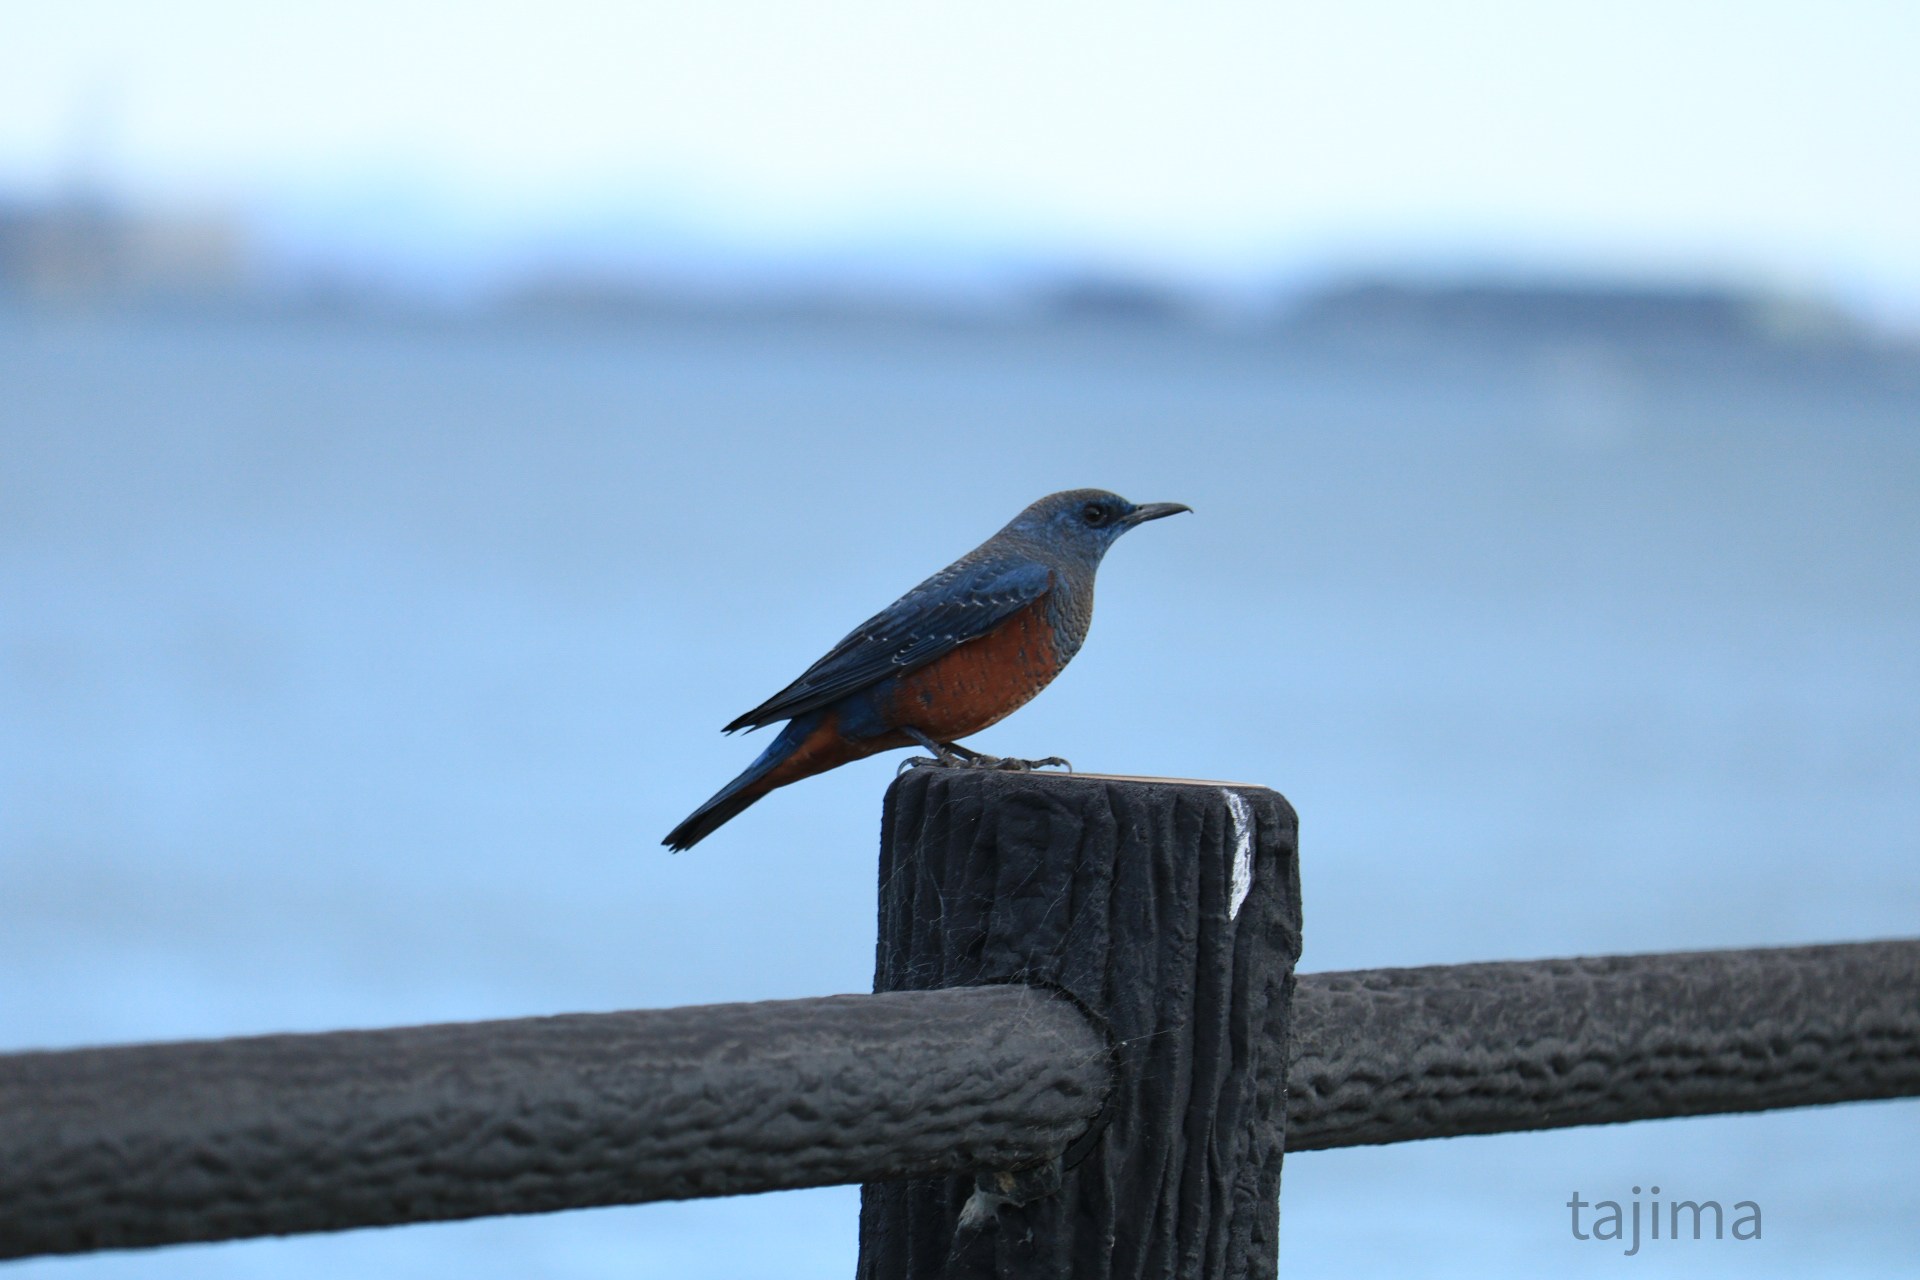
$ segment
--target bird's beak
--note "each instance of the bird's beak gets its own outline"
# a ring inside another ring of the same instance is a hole
[[[1191,508],[1182,504],[1174,503],[1152,503],[1139,506],[1123,518],[1122,524],[1129,528],[1142,523],[1179,513],[1191,512]]]

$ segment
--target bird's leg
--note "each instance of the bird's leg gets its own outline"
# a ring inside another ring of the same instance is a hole
[[[971,768],[1004,771],[1029,771],[1050,766],[1060,766],[1072,773],[1071,763],[1060,756],[1035,760],[996,757],[956,743],[940,743],[916,728],[909,726],[901,730],[918,745],[932,753],[931,757],[914,756],[904,760],[899,768],[902,772],[909,768],[933,766],[953,768]]]
[[[940,744],[944,751],[950,753],[960,767],[995,770],[1007,767],[1007,762],[1001,758],[969,748],[956,742]]]
[[[908,726],[902,729],[917,745],[932,753],[931,757],[910,757],[901,763],[900,771],[914,767],[936,766],[945,767],[968,767],[977,753],[957,751],[947,744],[940,744],[916,728]]]
[[[964,759],[967,767],[1007,771],[1028,771],[1049,766],[1064,766],[1069,773],[1073,771],[1069,761],[1057,756],[1036,760],[997,757],[976,751],[956,743],[946,743],[944,748]]]

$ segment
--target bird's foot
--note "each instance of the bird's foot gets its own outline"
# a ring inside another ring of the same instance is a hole
[[[1071,763],[1064,758],[1053,756],[1035,760],[995,757],[955,743],[940,743],[910,728],[907,733],[924,748],[935,753],[932,757],[920,756],[910,757],[903,761],[898,772],[912,768],[933,767],[986,769],[990,770],[1025,772],[1047,767],[1062,767],[1069,772],[1074,771]]]
[[[990,767],[1011,771],[1032,771],[1048,767],[1059,767],[1070,773],[1075,771],[1070,761],[1057,755],[1038,759],[1002,758]]]
[[[998,757],[977,752],[967,752],[962,767],[1000,771],[1027,772],[1050,766],[1064,767],[1068,772],[1072,772],[1071,763],[1064,758],[1055,756],[1032,760],[1012,757]]]
[[[902,763],[897,774],[910,768],[933,767],[959,768],[970,767],[979,754],[955,744],[940,743],[916,729],[909,727],[903,731],[922,748],[933,753],[933,757],[910,757]]]
[[[910,769],[927,767],[994,770],[999,771],[1027,772],[1049,767],[1059,767],[1070,773],[1074,771],[1070,761],[1056,756],[1038,759],[1006,758],[980,754],[967,758],[949,753],[945,757],[911,756],[902,761],[897,772],[902,773]]]

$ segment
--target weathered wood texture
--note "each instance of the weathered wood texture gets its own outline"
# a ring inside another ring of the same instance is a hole
[[[1098,1112],[1111,1080],[1103,1034],[1064,998],[1020,986],[880,997],[866,995],[364,1031],[0,1056],[0,1258],[744,1193],[1017,1165],[1057,1154]]]
[[[1061,1185],[1048,1195],[1050,1169],[1037,1169],[1018,1185],[966,1176],[868,1185],[862,1194],[861,1280],[1047,1277],[1076,1280],[1268,1277],[1276,1271],[1278,1192],[1284,1133],[1289,999],[1301,941],[1295,815],[1281,796],[1259,787],[924,768],[907,773],[889,790],[883,822],[876,990],[899,991],[990,983],[1031,983],[1063,990],[1106,1023],[1114,1048],[1117,1084],[1095,1129],[1068,1150]]]
[[[1920,1095],[1920,940],[1310,974],[1290,976],[1300,942],[1293,812],[1271,791],[1209,784],[921,770],[889,793],[883,842],[877,995],[0,1056],[0,1258],[863,1182],[863,1278],[1271,1276],[1280,1152],[1359,1144]],[[984,1213],[964,1231],[958,1221],[968,1202]]]
[[[1305,974],[1293,1004],[1288,1143],[1290,1151],[1920,1095],[1920,942],[1906,940],[1764,949],[1597,957]]]

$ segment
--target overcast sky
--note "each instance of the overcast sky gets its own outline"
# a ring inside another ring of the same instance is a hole
[[[1641,270],[1727,270],[1827,285],[1901,306],[1920,297],[1920,3],[1352,3],[1348,4],[951,2],[675,3],[239,0],[0,0],[0,184],[44,190],[90,146],[119,185],[140,191],[339,207],[416,223],[435,209],[489,226],[538,226],[613,214],[653,216],[761,248],[874,238],[1015,244],[1213,271],[1339,260],[1480,261]]]

